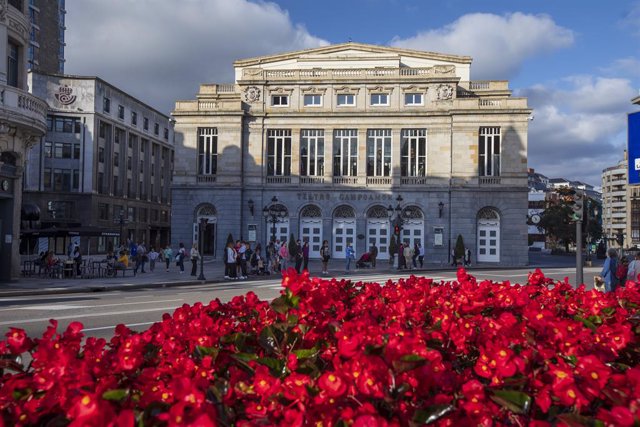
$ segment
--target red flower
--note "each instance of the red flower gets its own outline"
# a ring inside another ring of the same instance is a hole
[[[33,347],[33,341],[28,337],[23,329],[15,328],[10,328],[10,331],[5,335],[7,338],[7,344],[11,353],[14,354],[20,354],[27,351],[31,350]]]
[[[322,390],[330,397],[339,397],[345,393],[347,389],[347,385],[340,375],[336,373],[329,372],[324,374],[319,378],[317,383],[321,390]]]

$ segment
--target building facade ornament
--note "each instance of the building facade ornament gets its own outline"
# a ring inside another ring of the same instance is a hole
[[[7,0],[0,0],[0,22],[5,22],[7,11]]]
[[[454,90],[452,86],[447,84],[442,84],[437,87],[436,91],[438,100],[449,100],[453,98],[453,92]]]
[[[58,87],[58,92],[54,95],[57,101],[61,104],[66,106],[71,104],[76,101],[77,96],[73,94],[73,88],[67,85],[63,85]]]
[[[248,86],[244,91],[244,95],[246,103],[247,102],[252,103],[260,101],[261,90],[256,86]]]

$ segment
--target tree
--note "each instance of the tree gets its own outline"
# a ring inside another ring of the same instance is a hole
[[[548,237],[554,240],[559,244],[563,244],[568,253],[570,243],[575,242],[576,232],[575,224],[571,222],[571,218],[572,210],[569,204],[561,202],[557,202],[548,206],[541,215],[541,219],[538,224],[538,228],[545,231]]]
[[[231,233],[228,234],[230,235],[228,235],[226,244],[228,245],[230,243],[234,243],[233,237]]]
[[[456,259],[463,259],[465,255],[465,245],[464,247],[463,237],[459,234],[457,237],[454,252]]]

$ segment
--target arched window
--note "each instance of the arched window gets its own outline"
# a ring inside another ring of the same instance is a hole
[[[367,212],[367,218],[388,218],[389,216],[387,209],[383,206],[379,205],[378,205],[371,207]]]
[[[415,206],[406,206],[402,211],[402,215],[403,219],[411,220],[414,219],[423,219],[423,215],[422,211],[419,207]]]
[[[300,217],[313,218],[322,217],[322,213],[320,208],[318,206],[314,205],[307,205],[301,210]]]
[[[350,206],[346,205],[341,205],[336,208],[334,212],[334,218],[355,218],[355,213],[354,209]]]

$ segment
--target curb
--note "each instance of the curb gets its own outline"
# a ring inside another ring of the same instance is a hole
[[[5,297],[22,297],[44,295],[42,296],[50,295],[105,292],[155,288],[162,288],[203,285],[226,283],[237,283],[222,279],[214,279],[202,281],[196,280],[174,282],[160,282],[120,285],[96,285],[62,288],[23,289],[15,288],[3,291],[0,283],[0,298]],[[400,270],[417,274],[423,272],[454,272],[458,269],[448,266],[445,268],[426,268],[414,270]],[[548,265],[549,266],[531,265],[529,266],[505,267],[501,267],[501,269],[517,270],[532,270],[538,268],[558,268],[558,266]],[[360,275],[364,274],[373,275],[377,273],[387,273],[391,274],[399,272],[395,269],[383,269],[371,271],[366,269],[357,271]],[[496,266],[475,266],[466,270],[469,272],[487,270],[495,270]],[[251,278],[243,282],[253,282],[259,280],[256,278]]]

